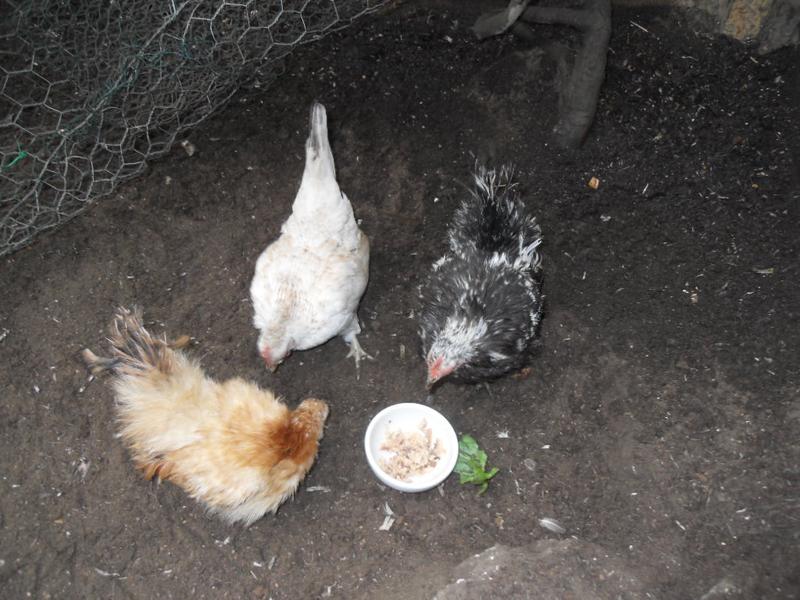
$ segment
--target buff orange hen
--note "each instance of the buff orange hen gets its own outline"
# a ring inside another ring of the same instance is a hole
[[[149,480],[155,477],[173,482],[226,521],[250,524],[268,512],[275,512],[284,500],[293,494],[315,461],[328,410],[326,403],[315,399],[304,400],[295,410],[291,410],[270,392],[238,378],[219,383],[207,377],[198,364],[181,351],[173,349],[165,340],[154,337],[144,328],[140,311],[120,308],[115,315],[109,339],[111,357],[99,357],[86,348],[81,356],[93,373],[111,370],[116,398],[116,410],[120,436],[130,452],[135,465]]]

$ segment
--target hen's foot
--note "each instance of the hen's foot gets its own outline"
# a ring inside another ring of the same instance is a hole
[[[191,337],[187,335],[182,335],[177,338],[168,342],[169,347],[174,350],[180,350],[192,345],[193,341]]]
[[[520,370],[512,375],[513,378],[519,380],[524,380],[530,375],[532,371],[532,367],[525,367]]]
[[[374,358],[365,351],[363,349],[360,345],[356,336],[354,334],[351,340],[346,340],[349,344],[350,348],[346,358],[354,357],[356,367],[357,379],[360,379],[360,362],[363,357],[374,361]]]

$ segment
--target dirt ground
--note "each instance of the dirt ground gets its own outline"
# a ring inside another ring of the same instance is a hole
[[[564,570],[549,562],[550,578],[537,579],[538,560],[511,562],[499,578],[481,583],[482,597],[581,597],[556,590],[592,561],[612,561],[591,585],[625,574],[614,598],[800,598],[800,464],[798,206],[800,191],[800,52],[792,48],[764,57],[740,43],[699,33],[693,20],[649,9],[616,12],[607,73],[595,125],[580,152],[562,153],[551,144],[557,104],[557,58],[574,39],[561,27],[536,27],[540,49],[508,36],[477,43],[468,28],[487,4],[421,0],[398,5],[292,54],[283,77],[267,90],[249,89],[188,137],[198,150],[191,158],[180,148],[70,224],[4,260],[0,269],[0,582],[3,598],[428,598],[466,582],[457,565],[497,545],[519,552],[561,543]],[[363,457],[362,436],[372,414],[394,402],[427,400],[415,322],[416,286],[445,246],[444,231],[476,159],[517,163],[526,200],[543,227],[546,311],[531,376],[477,387],[442,385],[429,402],[479,442],[500,471],[483,497],[451,476],[439,490],[409,496],[379,486]],[[134,471],[114,431],[112,392],[102,379],[89,382],[75,355],[84,346],[100,348],[113,310],[118,305],[141,305],[153,331],[196,336],[193,353],[214,378],[242,376],[279,392],[292,405],[310,394],[329,400],[332,412],[316,465],[292,501],[245,530],[214,519],[172,484],[148,484]],[[291,357],[273,376],[257,357],[248,288],[255,260],[288,215],[302,170],[308,108],[316,97],[327,106],[339,179],[372,243],[371,280],[360,310],[363,346],[377,359],[363,365],[359,382],[341,339]],[[390,531],[380,531],[386,503],[398,518]],[[563,524],[562,536],[539,525],[545,516]]]

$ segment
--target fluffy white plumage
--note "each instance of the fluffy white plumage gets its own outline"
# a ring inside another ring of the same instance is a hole
[[[357,368],[361,358],[367,355],[360,346],[356,337],[360,332],[356,309],[367,285],[369,262],[369,241],[357,225],[350,202],[340,188],[336,179],[334,160],[328,138],[326,110],[320,103],[314,103],[311,112],[310,134],[306,143],[306,162],[302,180],[292,208],[292,213],[282,227],[280,236],[262,252],[257,262],[250,290],[254,309],[254,324],[259,331],[258,348],[268,367],[274,370],[292,350],[305,350],[319,345],[340,334],[350,346],[350,356],[355,357]]]

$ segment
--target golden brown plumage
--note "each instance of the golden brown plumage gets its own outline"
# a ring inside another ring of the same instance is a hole
[[[238,378],[219,383],[206,377],[199,365],[161,339],[154,338],[143,326],[140,312],[119,308],[111,327],[110,358],[102,358],[85,349],[81,356],[93,373],[110,370],[116,375],[113,384],[117,399],[116,408],[121,437],[130,451],[135,464],[148,479],[155,477],[173,482],[227,521],[251,523],[270,511],[274,512],[285,499],[292,495],[314,462],[328,411],[327,403],[307,398],[293,412],[270,392]]]

